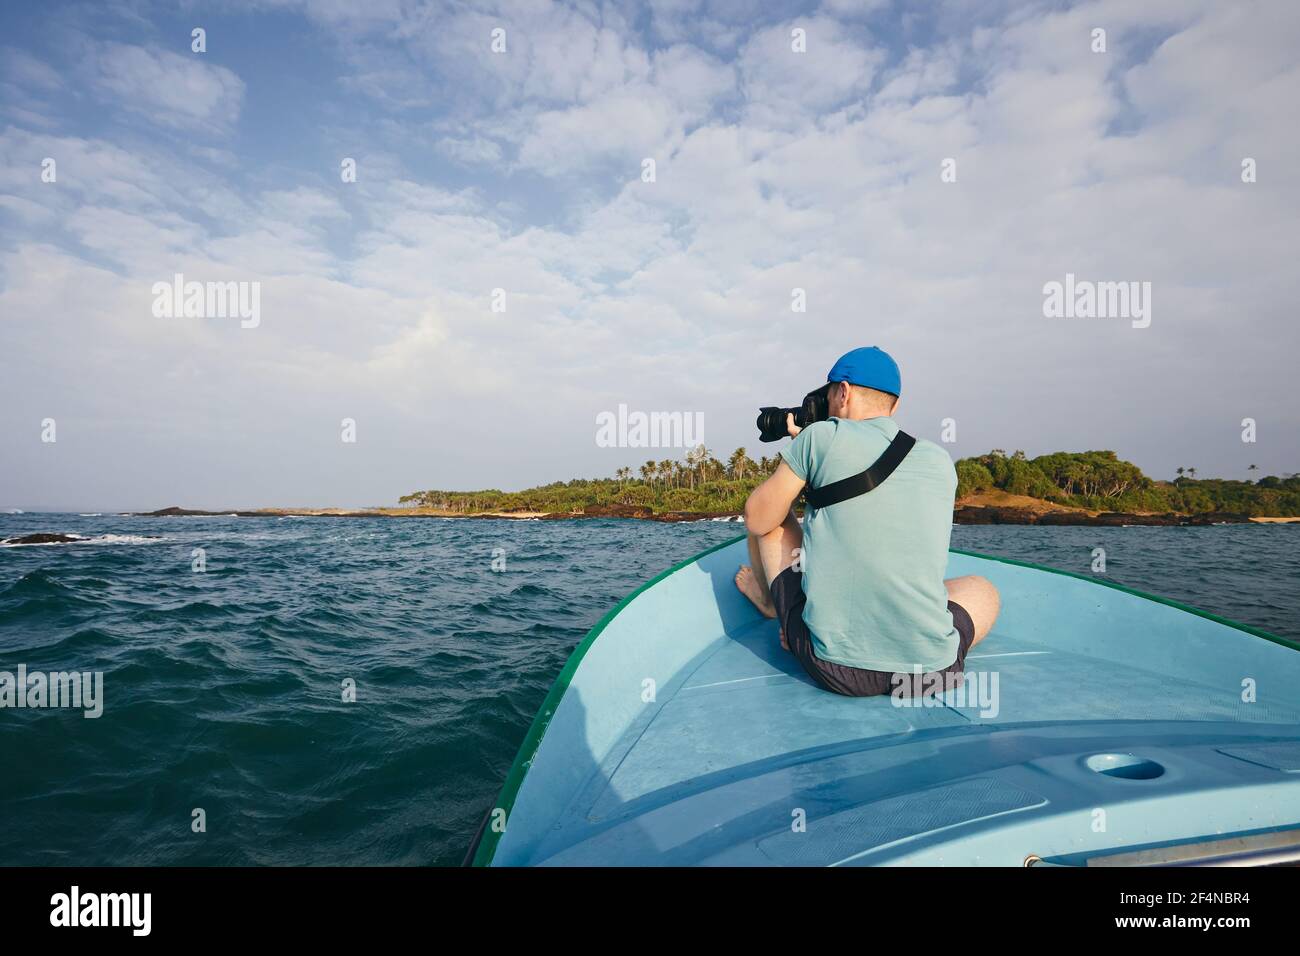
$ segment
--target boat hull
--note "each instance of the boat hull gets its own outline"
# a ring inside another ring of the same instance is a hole
[[[576,648],[534,722],[473,854],[478,865],[1021,865],[1030,858],[1069,865],[1094,862],[1116,852],[1181,843],[1208,835],[1269,833],[1300,825],[1300,654],[1291,642],[1170,602],[1087,578],[978,555],[952,552],[948,575],[984,574],[1003,592],[1003,613],[992,634],[971,652],[963,686],[929,701],[842,698],[817,688],[779,645],[775,622],[763,619],[733,587],[735,569],[747,560],[743,537],[701,554],[649,582],[607,615]]]

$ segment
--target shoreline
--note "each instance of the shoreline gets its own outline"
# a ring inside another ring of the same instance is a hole
[[[273,518],[342,517],[493,519],[520,520],[575,520],[597,518],[622,518],[672,523],[699,521],[744,522],[739,513],[677,512],[655,513],[644,507],[614,504],[588,507],[581,512],[498,511],[462,513],[423,508],[383,508],[361,509],[317,508],[272,508],[213,511],[172,507],[146,512],[130,513],[134,517],[269,517]],[[1035,504],[957,502],[952,520],[955,525],[1016,525],[1117,527],[1126,526],[1208,526],[1232,524],[1281,524],[1300,523],[1300,516],[1252,516],[1238,513],[1210,512],[1194,514],[1158,513],[1093,512],[1027,499]]]
[[[351,509],[325,508],[272,508],[210,511],[172,507],[150,512],[127,513],[133,517],[347,517],[486,519],[531,520],[573,520],[599,518],[625,518],[673,523],[701,520],[742,521],[742,516],[736,513],[708,512],[673,512],[653,513],[647,508],[614,504],[602,506],[589,506],[581,512],[497,511],[465,513],[418,507]]]

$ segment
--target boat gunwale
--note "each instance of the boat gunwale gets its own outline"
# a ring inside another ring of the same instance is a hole
[[[743,541],[747,535],[741,534],[706,549],[668,568],[633,590],[605,614],[587,633],[570,654],[525,734],[494,805],[489,808],[469,853],[469,865],[479,867],[490,866],[503,833],[492,828],[490,818],[496,810],[504,811],[507,823],[528,770],[540,747],[546,731],[579,666],[595,641],[617,615],[641,594],[676,573],[695,564],[709,555]],[[1300,652],[1300,643],[1253,626],[1240,623],[1173,599],[1151,594],[1111,581],[1034,563],[950,547],[951,553],[1059,575],[1110,588],[1207,619],[1213,622]]]
[[[504,810],[507,823],[527,771],[540,746],[546,730],[580,663],[597,638],[619,613],[641,594],[670,576],[696,563],[708,555],[732,546],[746,537],[742,534],[706,549],[670,567],[641,585],[622,599],[591,628],[570,654],[533,720],[521,744],[495,803],[488,811],[489,816],[497,809]],[[487,866],[493,858],[502,833],[489,826],[482,827],[478,844],[473,850],[472,866]]]
[[[1015,559],[961,549],[949,548],[950,553],[992,561],[1073,578],[1113,589],[1207,619],[1215,623],[1239,630],[1296,651],[1300,651],[1300,641],[1292,640],[1254,626],[1241,623],[1174,599],[1148,593],[1113,581]]]

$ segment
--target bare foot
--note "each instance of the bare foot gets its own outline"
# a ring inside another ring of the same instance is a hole
[[[735,577],[735,582],[738,590],[747,597],[764,616],[770,618],[776,618],[776,612],[773,604],[760,585],[750,566],[741,566]]]

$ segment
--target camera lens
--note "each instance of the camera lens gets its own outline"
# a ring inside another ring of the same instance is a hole
[[[760,411],[756,422],[760,435],[760,440],[766,442],[774,441],[787,436],[786,415],[791,412],[795,412],[799,410],[774,407],[762,407]]]

